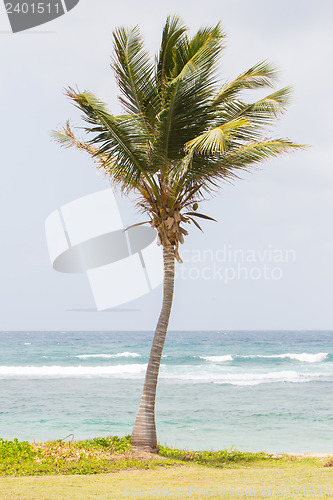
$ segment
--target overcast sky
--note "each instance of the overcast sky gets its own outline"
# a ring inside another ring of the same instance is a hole
[[[139,24],[151,51],[155,54],[159,46],[161,30],[167,14],[179,14],[191,29],[220,21],[228,36],[226,49],[221,64],[221,78],[230,79],[262,59],[269,59],[281,69],[279,86],[294,86],[294,97],[287,113],[278,123],[273,134],[311,145],[311,149],[268,162],[232,186],[224,186],[215,199],[205,203],[203,211],[217,219],[218,223],[204,222],[204,234],[193,228],[184,245],[184,264],[177,267],[175,300],[170,326],[172,330],[332,329],[333,240],[332,231],[333,198],[332,131],[332,83],[333,9],[331,1],[303,2],[252,0],[215,1],[173,0],[166,2],[127,0],[120,2],[80,0],[79,4],[67,14],[45,25],[26,32],[12,34],[4,7],[0,6],[1,81],[0,86],[1,131],[0,262],[0,330],[152,330],[158,317],[161,300],[161,286],[144,297],[112,310],[97,313],[86,276],[59,273],[53,270],[48,255],[44,227],[47,216],[62,205],[85,195],[104,189],[107,185],[89,158],[76,151],[63,150],[50,140],[49,132],[70,118],[80,126],[79,114],[63,95],[63,87],[70,85],[93,91],[115,113],[120,112],[115,82],[109,65],[112,52],[112,30],[118,26]],[[120,204],[125,222],[133,223],[140,219],[131,204],[121,199]]]

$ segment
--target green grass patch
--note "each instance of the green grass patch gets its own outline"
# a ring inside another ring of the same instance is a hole
[[[273,455],[262,452],[259,453],[243,452],[233,449],[227,450],[227,449],[216,451],[194,451],[174,449],[168,447],[160,446],[159,456],[162,456],[175,459],[184,462],[188,462],[215,467],[223,467],[227,465],[243,465],[256,462],[268,461],[272,460]]]
[[[157,458],[139,460],[131,454],[130,436],[121,437],[112,436],[104,438],[96,438],[83,441],[64,442],[59,440],[42,443],[19,442],[16,438],[14,441],[0,440],[0,476],[56,475],[81,474],[98,474],[130,469],[146,469],[173,465],[173,460],[167,461]]]
[[[214,451],[196,451],[176,449],[164,446],[160,446],[159,455],[185,463],[189,463],[211,467],[220,468],[229,467],[242,467],[252,465],[257,467],[270,465],[272,467],[281,465],[283,463],[287,465],[296,462],[300,462],[315,465],[323,465],[331,468],[333,462],[330,457],[322,458],[297,456],[285,454],[276,455],[263,452],[243,452],[233,448]]]
[[[332,459],[327,459],[323,461],[313,458],[305,458],[301,459],[285,455],[279,457],[264,452],[260,453],[242,452],[234,449],[214,451],[192,451],[175,449],[160,445],[159,455],[145,456],[139,456],[131,452],[131,439],[129,435],[124,437],[112,436],[76,441],[66,442],[62,440],[39,443],[19,442],[16,438],[12,441],[0,439],[0,476],[68,475],[87,475],[114,472],[131,469],[143,469],[166,468],[182,464],[203,466],[215,468],[233,468],[254,466],[264,467],[269,465],[273,467],[283,463],[299,461],[318,466],[332,466]]]

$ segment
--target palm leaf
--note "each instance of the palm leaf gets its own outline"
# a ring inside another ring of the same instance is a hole
[[[195,53],[189,52],[190,58],[183,66],[180,73],[173,79],[165,83],[163,96],[165,103],[163,111],[159,114],[158,139],[155,144],[156,155],[173,160],[183,157],[184,141],[190,140],[204,130],[209,122],[213,117],[211,106],[211,101],[213,94],[213,87],[215,75],[216,64],[221,48],[222,35],[219,25],[206,31],[205,36],[201,36],[201,45],[195,44]]]
[[[275,67],[266,61],[260,62],[217,90],[217,67],[224,44],[225,36],[220,25],[199,29],[191,38],[184,23],[177,16],[169,16],[164,26],[160,51],[154,65],[145,49],[138,27],[131,29],[120,28],[114,32],[115,55],[112,66],[115,72],[126,114],[115,116],[108,111],[105,105],[89,92],[80,93],[69,89],[67,94],[84,114],[89,140],[82,141],[76,137],[69,126],[55,133],[56,140],[65,147],[73,146],[90,154],[112,181],[119,184],[123,190],[134,190],[139,194],[138,205],[156,223],[174,211],[178,213],[190,209],[190,204],[199,201],[207,194],[217,189],[222,181],[232,181],[245,171],[259,163],[282,154],[303,147],[285,139],[267,139],[264,132],[267,125],[283,113],[290,99],[291,87],[282,88],[253,102],[245,102],[240,93],[245,90],[273,87],[277,74]],[[201,217],[195,212],[188,212],[188,217]]]
[[[178,16],[168,16],[163,30],[161,47],[157,63],[156,74],[157,86],[162,98],[164,85],[172,75],[174,70],[174,58],[178,51],[177,49],[184,43],[187,37],[183,35],[187,30],[186,26],[183,23]]]
[[[219,156],[209,158],[205,163],[197,163],[193,161],[192,167],[187,173],[186,186],[192,185],[195,182],[201,182],[208,191],[217,186],[219,181],[224,180],[231,180],[239,177],[239,172],[250,168],[256,164],[290,151],[300,149],[304,149],[304,146],[296,144],[286,139],[273,139],[248,143],[231,150],[226,153]]]
[[[221,28],[220,23],[216,26],[212,27],[208,27],[201,29],[190,39],[186,36],[182,38],[181,43],[178,43],[176,49],[177,49],[174,55],[175,66],[173,72],[173,76],[175,77],[180,74],[187,63],[193,59],[200,49],[202,47],[212,38],[219,41],[220,53],[224,47],[223,42],[224,37],[225,39],[225,34]]]
[[[202,154],[212,154],[225,152],[228,148],[229,141],[240,128],[252,126],[251,125],[248,119],[237,119],[228,121],[224,124],[219,126],[204,133],[185,144],[185,151],[193,151]]]
[[[115,54],[113,60],[112,67],[116,73],[117,81],[121,94],[119,98],[125,109],[128,112],[141,115],[147,128],[151,128],[155,120],[159,103],[157,90],[153,81],[154,66],[147,52],[144,48],[141,36],[137,26],[131,30],[120,28],[113,33],[114,38]]]
[[[276,118],[286,110],[286,105],[290,102],[290,98],[292,94],[292,87],[285,87],[251,104],[245,105],[238,115],[239,116],[247,117],[253,123],[266,125]]]
[[[217,222],[216,219],[213,218],[203,214],[195,212],[186,212],[186,216],[189,215],[197,217],[208,220]]]
[[[202,228],[201,227],[196,220],[191,217],[187,217],[190,219],[188,220],[191,220],[200,231],[203,232]]]
[[[151,222],[149,221],[145,221],[143,222],[137,223],[127,227],[122,231],[124,232],[128,231],[128,230],[133,228],[136,227],[143,225],[148,224]]]
[[[277,69],[267,61],[261,61],[239,76],[234,80],[225,84],[216,96],[213,103],[216,106],[227,100],[233,99],[241,91],[245,89],[251,89],[263,87],[273,87],[273,83],[277,75]]]
[[[109,161],[106,156],[99,154],[98,149],[92,146],[92,145],[77,138],[71,128],[68,120],[65,126],[60,129],[55,131],[51,131],[51,137],[63,147],[67,148],[74,147],[78,149],[86,152],[96,160],[99,165],[104,165],[108,161]]]
[[[156,184],[154,180],[147,170],[147,165],[143,151],[145,142],[145,137],[137,122],[136,117],[131,116],[127,118],[120,119],[110,114],[106,108],[105,104],[100,101],[92,94],[88,92],[82,93],[77,93],[70,87],[67,91],[67,95],[75,102],[77,107],[84,112],[84,119],[94,127],[86,129],[88,132],[97,134],[91,141],[91,143],[97,145],[97,150],[96,155],[100,155],[106,158],[104,165],[106,171],[111,177],[117,181],[123,180],[126,187],[134,187],[138,185],[142,175],[157,194]]]

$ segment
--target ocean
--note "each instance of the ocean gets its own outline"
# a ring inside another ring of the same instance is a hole
[[[218,449],[234,447],[244,451],[265,451],[273,453],[333,453],[333,332],[321,331],[247,331],[232,332],[223,331],[169,332],[163,353],[156,405],[156,420],[159,443],[181,448],[194,449]],[[73,433],[76,440],[99,436],[130,434],[139,404],[153,333],[137,332],[14,332],[0,332],[0,438],[42,441],[62,438]]]

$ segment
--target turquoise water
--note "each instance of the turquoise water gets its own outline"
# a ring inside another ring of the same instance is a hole
[[[200,449],[217,449],[234,446],[242,450],[277,452],[333,452],[333,332],[222,332],[169,332],[163,355],[157,397],[156,419],[159,441],[173,446]],[[76,439],[114,434],[123,435],[131,432],[139,402],[153,333],[135,332],[0,332],[0,437],[33,440],[59,439],[73,432]]]

